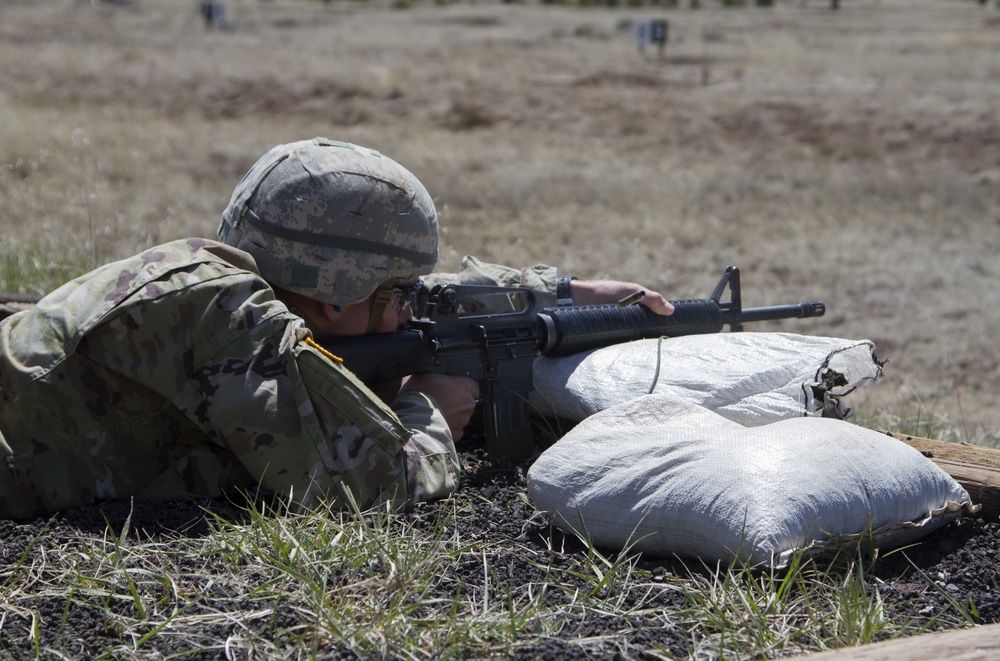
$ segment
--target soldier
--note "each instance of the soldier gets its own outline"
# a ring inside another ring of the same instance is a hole
[[[446,496],[455,490],[461,469],[454,443],[473,414],[479,384],[468,378],[429,374],[412,376],[382,401],[313,339],[393,331],[410,319],[414,297],[437,260],[438,220],[430,194],[408,170],[378,152],[346,143],[317,139],[277,146],[258,160],[235,190],[219,227],[219,240],[187,239],[174,241],[92,271],[60,287],[31,308],[0,323],[0,517],[21,519],[114,498],[173,500],[189,497],[223,497],[243,493],[273,493],[308,507],[324,500],[343,505],[349,496],[364,508],[388,501],[401,506]],[[545,305],[572,295],[580,304],[611,301],[639,287],[633,283],[570,280],[544,265],[518,271],[469,260],[458,278],[531,286]],[[642,302],[662,314],[672,307],[653,291]]]

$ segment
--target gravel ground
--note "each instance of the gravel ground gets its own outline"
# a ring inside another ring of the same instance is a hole
[[[463,451],[467,474],[453,504],[424,504],[406,517],[420,528],[434,526],[441,512],[462,512],[448,521],[462,543],[481,547],[466,560],[457,559],[442,585],[462,583],[475,589],[483,586],[483,554],[493,570],[492,580],[506,583],[491,586],[495,593],[505,588],[515,591],[533,581],[545,580],[543,566],[571,568],[585,551],[576,540],[563,539],[535,516],[525,496],[525,465],[497,468],[484,461],[481,449]],[[946,527],[904,552],[879,559],[869,574],[884,601],[887,615],[902,620],[928,618],[949,607],[943,592],[964,606],[975,603],[981,623],[1000,622],[1000,593],[996,590],[997,566],[993,558],[1000,557],[1000,524],[967,517]],[[44,563],[53,550],[81,537],[102,538],[122,529],[131,511],[130,539],[169,540],[181,530],[185,536],[203,536],[209,531],[205,509],[238,521],[243,510],[222,502],[195,501],[158,505],[111,502],[29,522],[0,521],[0,576],[8,586],[16,583],[20,569]],[[652,598],[650,614],[627,620],[608,615],[571,616],[557,635],[520,648],[508,658],[561,659],[612,658],[624,639],[629,650],[658,647],[680,658],[689,657],[693,633],[674,624],[669,614],[688,606],[679,592],[665,589]],[[44,622],[64,620],[65,648],[77,659],[95,658],[105,649],[130,643],[106,625],[105,610],[119,607],[78,589],[71,600],[47,591],[36,599],[19,598],[18,605],[29,604]],[[31,618],[7,605],[0,623],[0,655],[10,658],[36,658],[30,635]],[[180,654],[185,658],[220,658],[219,653],[191,653],[190,645],[169,636],[157,636],[143,646],[145,659]],[[640,560],[639,567],[650,571],[654,582],[695,571],[677,562]],[[219,641],[234,633],[215,619],[201,631],[189,631],[191,637]],[[212,564],[203,558],[179,556],[177,571],[212,572]],[[291,611],[274,614],[288,627],[307,620],[304,615]],[[231,599],[216,605],[208,596],[194,608],[233,608]],[[933,589],[921,572],[932,578],[944,591]],[[14,588],[14,593],[31,592],[31,584]],[[326,658],[356,658],[349,651]],[[634,598],[650,599],[644,590]],[[581,639],[596,642],[581,645]]]

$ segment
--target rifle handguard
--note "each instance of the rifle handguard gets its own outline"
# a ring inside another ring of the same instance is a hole
[[[711,300],[700,299],[674,302],[675,312],[668,316],[659,315],[642,305],[622,307],[615,305],[581,306],[561,308],[544,308],[539,313],[539,317],[547,333],[540,352],[547,356],[564,356],[613,344],[654,337],[715,333],[720,332],[724,324],[719,304]]]

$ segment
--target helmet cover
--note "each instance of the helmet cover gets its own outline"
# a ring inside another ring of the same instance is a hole
[[[362,302],[387,280],[408,278],[430,272],[438,260],[438,222],[435,207],[426,189],[414,175],[393,160],[365,147],[319,138],[276,146],[259,159],[235,189],[219,226],[219,240],[253,255],[262,277],[271,284],[335,306]]]

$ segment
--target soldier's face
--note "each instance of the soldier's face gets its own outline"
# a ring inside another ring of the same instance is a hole
[[[402,294],[394,292],[392,298],[383,310],[381,320],[373,332],[378,333],[393,332],[412,318],[412,306],[406,305],[407,306],[400,305],[400,299]],[[370,317],[371,312],[374,304],[374,297],[371,297],[359,305],[364,305],[366,312],[366,322],[364,327],[359,334],[363,334],[367,328],[367,321]],[[404,283],[407,284],[414,284],[417,280],[414,278],[412,283]]]
[[[374,303],[374,294],[366,300],[356,304],[343,306],[339,312],[331,316],[326,329],[330,335],[350,336],[366,334]],[[412,305],[402,305],[406,296],[406,291],[398,292],[394,291],[391,299],[383,310],[379,322],[373,332],[378,333],[394,332],[413,317]],[[405,280],[399,280],[393,283],[396,288],[404,290],[411,286],[420,283],[419,278],[415,277]]]

